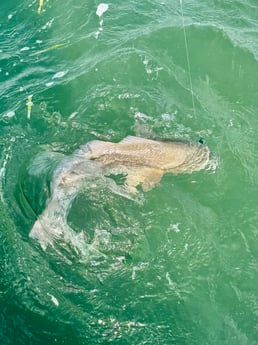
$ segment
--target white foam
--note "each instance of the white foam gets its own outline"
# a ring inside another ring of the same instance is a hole
[[[98,322],[99,325],[105,325],[105,321],[101,319],[99,319]]]
[[[207,166],[207,170],[208,170],[214,173],[218,167],[219,163],[219,158],[217,156],[213,155],[211,155],[210,159]]]
[[[141,121],[146,120],[151,120],[153,119],[149,116],[141,112],[137,111],[136,111],[134,115],[135,120],[143,120]]]
[[[118,95],[118,99],[125,99],[134,98],[138,98],[141,96],[138,94],[134,94],[126,92],[127,93],[120,94]]]
[[[15,112],[14,111],[10,111],[8,112],[3,116],[6,117],[11,118],[15,116]]]
[[[3,156],[2,165],[0,167],[0,198],[2,202],[4,202],[3,189],[4,179],[5,181],[6,166],[11,157],[11,151],[12,153],[11,147],[12,149],[11,145],[3,152]],[[14,140],[13,140],[11,141],[16,141]]]
[[[103,14],[104,13],[108,10],[109,5],[105,3],[102,3],[98,5],[96,13],[97,16],[101,17]]]
[[[171,230],[177,233],[181,231],[180,230],[179,227],[180,223],[176,223],[174,224],[170,224],[169,229],[170,230]]]
[[[54,83],[55,82],[49,82],[45,84],[47,88],[48,87],[51,87]]]
[[[99,37],[100,31],[99,29],[95,34],[96,39]]]
[[[47,28],[51,28],[52,24],[53,24],[54,18],[53,18],[47,22],[42,28],[44,30],[49,29]]]
[[[31,49],[28,47],[24,47],[19,50],[21,51],[27,51]]]
[[[175,119],[175,113],[170,114],[166,113],[162,113],[164,114],[161,114],[162,121],[163,120],[167,122],[174,121]]]
[[[59,306],[59,300],[58,302],[57,298],[50,294],[47,294],[50,296],[51,300],[53,303],[54,304],[57,306]]]
[[[68,71],[59,71],[61,72],[57,72],[52,78],[53,79],[61,78],[65,75],[66,75]]]
[[[13,14],[9,14],[8,16],[8,20],[10,20],[13,16]]]
[[[99,22],[99,28],[97,32],[95,34],[95,38],[96,36],[97,40],[100,34],[103,30],[103,20],[102,15],[107,11],[109,6],[105,3],[102,3],[98,5],[97,9],[96,14],[99,18],[100,19]]]
[[[74,118],[78,113],[76,110],[75,112],[71,113],[68,118],[68,120],[70,120]]]

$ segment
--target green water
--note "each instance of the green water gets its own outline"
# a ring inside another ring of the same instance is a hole
[[[99,3],[95,1],[50,0],[44,1],[41,13],[37,13],[38,1],[27,0],[19,1],[11,0],[0,3],[0,163],[1,184],[0,227],[0,343],[4,345],[15,344],[78,344],[251,345],[257,344],[258,287],[257,260],[257,195],[258,75],[257,4],[255,0],[237,1],[182,1],[182,9],[179,1],[108,1],[109,8],[99,17],[96,13]],[[187,175],[165,176],[156,188],[146,193],[141,192],[142,204],[112,193],[108,188],[89,188],[75,199],[68,216],[68,224],[73,228],[78,247],[57,241],[45,250],[28,235],[37,217],[43,211],[50,192],[51,174],[61,154],[69,155],[82,144],[97,138],[117,142],[127,135],[137,134],[139,130],[163,138],[197,141],[201,136],[218,159],[216,170],[205,170]],[[50,160],[36,168],[32,161],[46,152],[55,152]],[[31,94],[33,103],[29,120],[26,102]],[[82,231],[87,240],[77,236]]]

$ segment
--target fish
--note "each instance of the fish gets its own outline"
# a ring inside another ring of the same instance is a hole
[[[42,213],[37,218],[29,234],[30,238],[38,240],[43,250],[54,243],[55,239],[62,239],[66,243],[70,243],[75,249],[77,245],[77,236],[67,223],[67,217],[72,204],[77,195],[82,192],[91,192],[97,189],[97,193],[101,190],[110,191],[114,194],[130,199],[132,199],[127,191],[116,184],[114,180],[106,178],[103,173],[102,167],[99,163],[91,161],[79,155],[76,151],[72,156],[64,158],[54,171],[51,186],[51,197],[46,201],[46,206]],[[29,170],[35,170],[37,162],[33,163]],[[83,236],[82,232],[79,236]]]
[[[84,157],[90,160],[101,164],[102,168],[106,173],[115,174],[122,173],[126,174],[126,186],[129,191],[134,194],[138,192],[136,187],[141,186],[144,192],[151,190],[161,179],[164,174],[171,173],[175,175],[181,173],[190,173],[194,171],[198,171],[203,169],[208,165],[210,158],[210,151],[208,147],[200,143],[192,143],[176,141],[162,141],[154,140],[133,136],[128,136],[118,143],[114,143],[96,140],[90,142],[80,148],[81,154],[84,152]]]
[[[208,147],[200,143],[191,143],[176,141],[162,141],[149,139],[133,136],[128,136],[121,141],[116,143],[106,141],[96,140],[91,141],[83,145],[70,156],[63,159],[54,171],[53,178],[51,185],[51,198],[46,202],[46,207],[42,214],[38,217],[31,230],[29,236],[39,240],[42,248],[46,249],[47,245],[53,242],[53,238],[61,238],[72,243],[75,239],[73,231],[67,224],[67,216],[73,201],[78,193],[84,190],[104,186],[113,193],[132,200],[137,201],[136,196],[139,192],[139,187],[144,192],[150,191],[159,183],[163,175],[169,173],[173,174],[188,173],[201,170],[208,166],[210,159],[210,151]],[[121,187],[109,176],[118,174],[123,174],[125,177],[125,183]]]

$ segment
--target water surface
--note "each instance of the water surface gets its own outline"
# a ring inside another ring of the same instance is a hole
[[[101,10],[97,1],[44,1],[40,15],[38,0],[2,1],[0,8],[0,100],[1,194],[0,269],[0,334],[1,344],[117,344],[208,344],[255,345],[257,341],[257,144],[258,78],[257,5],[255,1],[177,1],[111,1]],[[28,233],[44,208],[49,195],[53,171],[64,155],[69,155],[82,144],[95,139],[114,141],[139,133],[153,134],[162,139],[197,141],[201,137],[219,159],[217,170],[206,170],[186,175],[165,176],[155,189],[141,194],[142,202],[137,203],[114,193],[104,184],[92,184],[75,199],[68,215],[68,223],[73,231],[73,243],[58,241],[44,250]],[[29,95],[33,103],[30,113],[27,105]]]

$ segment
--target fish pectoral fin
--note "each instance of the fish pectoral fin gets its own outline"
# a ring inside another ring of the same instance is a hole
[[[143,191],[148,191],[152,189],[160,180],[164,172],[160,169],[152,168],[143,168],[139,169],[136,169],[128,171],[128,174],[126,179],[126,183],[128,190],[132,193],[136,195],[137,191],[136,187],[141,184],[142,186]]]
[[[146,172],[144,181],[142,183],[142,187],[143,191],[148,191],[152,189],[157,183],[159,183],[163,174],[163,170],[159,169],[148,169],[148,172]]]
[[[126,179],[126,186],[130,193],[135,194],[137,193],[137,191],[136,187],[142,182],[142,178],[141,171],[137,170],[132,170],[128,171]]]

